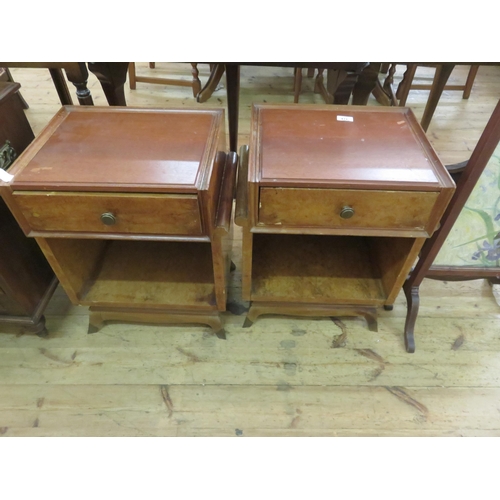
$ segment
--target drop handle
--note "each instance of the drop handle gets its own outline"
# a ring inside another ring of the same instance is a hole
[[[352,207],[348,206],[344,206],[341,210],[340,213],[340,217],[344,219],[348,219],[352,217],[355,213],[354,209]]]
[[[100,220],[101,220],[103,224],[110,226],[115,224],[116,222],[116,218],[113,214],[109,212],[105,212],[100,216]]]

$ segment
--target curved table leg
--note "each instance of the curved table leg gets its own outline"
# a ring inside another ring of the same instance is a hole
[[[225,64],[215,64],[211,69],[210,75],[205,85],[198,93],[196,97],[197,98],[197,102],[202,103],[207,101],[215,90],[220,81],[225,70]]]
[[[419,287],[416,286],[412,287],[406,287],[405,285],[404,290],[407,301],[407,313],[404,330],[404,335],[406,351],[409,353],[414,353],[415,351],[414,329],[419,307]]]
[[[124,85],[126,80],[129,62],[94,62],[92,63],[88,63],[89,70],[97,77],[102,87],[109,105],[112,106],[126,106],[126,103],[124,91]]]

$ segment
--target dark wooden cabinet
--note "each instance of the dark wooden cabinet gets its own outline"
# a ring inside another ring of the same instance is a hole
[[[57,284],[57,280],[36,242],[26,237],[3,200],[0,198],[0,332],[25,331],[41,334],[46,334],[43,312]],[[34,138],[31,128],[24,114],[21,102],[16,93],[20,87],[19,83],[0,83],[0,151],[3,147],[4,154],[2,164],[8,169],[10,160],[21,154]]]

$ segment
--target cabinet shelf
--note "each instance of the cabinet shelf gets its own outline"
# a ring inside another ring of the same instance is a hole
[[[71,285],[81,305],[107,307],[127,306],[131,307],[181,309],[216,309],[214,277],[210,243],[127,240],[89,240],[47,239],[53,253],[57,255],[59,261],[66,261],[66,275],[72,279]]]
[[[405,264],[404,260],[387,259],[386,245],[391,245],[393,255],[405,254],[412,241],[405,238],[398,238],[343,236],[272,234],[254,234],[252,268],[252,299],[256,301],[337,304],[383,305],[391,293],[401,269]]]

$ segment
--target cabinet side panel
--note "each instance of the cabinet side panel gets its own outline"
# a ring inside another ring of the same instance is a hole
[[[418,254],[426,238],[400,238],[374,237],[368,239],[371,247],[371,252],[372,258],[380,270],[382,283],[387,298],[386,303],[388,305],[392,304],[395,300],[411,270],[412,266],[418,257]]]
[[[108,243],[106,240],[102,240],[54,239],[36,238],[37,241],[58,278],[62,286],[73,303],[77,305],[96,274],[103,254]]]

